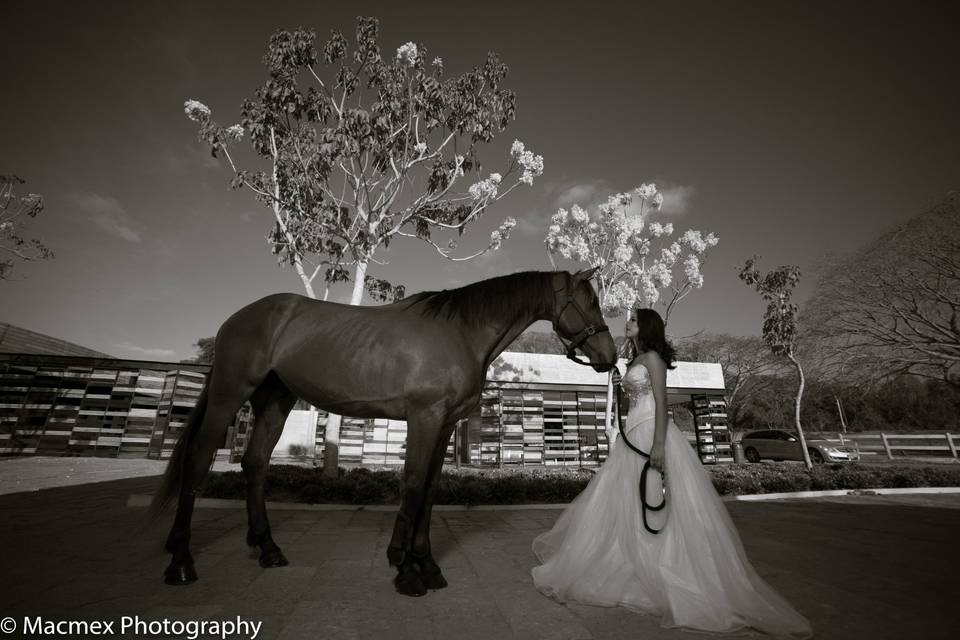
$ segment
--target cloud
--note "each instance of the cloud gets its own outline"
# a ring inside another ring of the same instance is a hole
[[[177,144],[168,144],[155,154],[144,170],[154,175],[190,176],[196,177],[198,168],[223,171],[225,167],[219,158],[212,157],[210,149],[198,141],[194,140]],[[226,164],[227,172],[220,175],[225,180],[224,184],[228,184],[232,173],[229,169],[229,164]]]
[[[592,182],[577,184],[560,189],[554,203],[555,208],[566,208],[576,204],[582,207],[590,207],[601,202],[608,195],[612,192],[607,184],[601,180]]]
[[[123,351],[126,356],[139,359],[162,360],[173,361],[177,360],[177,355],[176,351],[170,349],[156,348],[146,348],[126,342],[114,344],[113,346]]]
[[[680,215],[686,212],[689,206],[690,201],[695,193],[695,188],[690,184],[685,186],[672,186],[660,189],[664,199],[661,209],[661,213],[668,215]]]
[[[628,192],[642,183],[638,183],[628,189],[615,189],[607,180],[597,179],[572,184],[568,183],[555,183],[546,187],[546,195],[550,204],[546,209],[538,209],[517,217],[518,225],[514,231],[519,237],[545,233],[552,217],[559,208],[569,208],[575,204],[593,213],[610,196],[623,191]],[[660,210],[652,217],[681,215],[687,212],[696,189],[691,185],[661,185],[660,190],[664,197],[664,201]],[[628,210],[628,214],[636,215],[640,213],[641,201],[636,197]]]
[[[143,241],[140,232],[135,229],[136,223],[115,198],[104,196],[91,192],[79,194],[72,194],[71,199],[76,205],[89,214],[92,221],[105,232],[137,245]]]
[[[622,191],[629,192],[641,183],[627,189],[616,189],[604,180],[595,180],[577,184],[559,187],[555,187],[550,190],[557,193],[554,202],[554,209],[550,215],[558,208],[567,208],[575,204],[592,211],[609,196]],[[660,184],[659,189],[664,198],[660,213],[664,215],[679,215],[686,212],[695,193],[695,188],[691,185],[666,185]],[[640,201],[636,198],[630,209],[630,213],[638,213]]]
[[[590,209],[596,206],[612,191],[604,180],[574,184],[564,183],[556,183],[548,184],[545,189],[545,195],[550,203],[547,207],[529,211],[516,217],[518,223],[512,234],[519,236],[538,235],[542,237],[546,232],[552,217],[559,208],[568,208],[574,204]]]

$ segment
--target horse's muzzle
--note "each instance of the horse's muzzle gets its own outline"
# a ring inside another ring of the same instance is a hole
[[[610,371],[615,365],[615,363],[591,363],[591,366],[595,371],[603,373]]]

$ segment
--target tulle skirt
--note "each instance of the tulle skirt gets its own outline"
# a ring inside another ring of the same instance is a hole
[[[533,540],[533,551],[542,564],[531,571],[538,591],[561,602],[571,601],[598,606],[619,606],[661,618],[662,627],[680,627],[718,633],[755,629],[775,636],[806,638],[813,636],[809,622],[757,575],[746,556],[738,533],[701,462],[681,431],[670,421],[665,442],[667,505],[662,511],[647,511],[648,524],[655,530],[664,527],[659,534],[649,533],[643,526],[639,484],[645,459],[615,439],[608,458],[580,495],[564,510],[552,529]],[[630,442],[649,453],[655,428],[651,397],[630,412],[625,429]],[[650,472],[647,481],[647,504],[656,505],[663,499],[659,473]]]

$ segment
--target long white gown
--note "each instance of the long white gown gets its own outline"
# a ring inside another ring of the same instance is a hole
[[[661,511],[647,511],[648,524],[660,534],[651,534],[643,527],[639,483],[645,459],[615,439],[608,458],[580,495],[564,510],[552,529],[533,540],[533,551],[542,564],[531,571],[537,590],[561,602],[572,601],[597,606],[619,606],[658,617],[663,628],[680,627],[715,633],[756,630],[776,636],[805,639],[812,636],[811,624],[757,574],[746,556],[738,532],[697,455],[677,426],[669,421],[665,440],[665,482],[667,486],[667,507]],[[646,367],[638,363],[629,368],[621,383],[631,401],[624,431],[630,442],[649,453],[655,430],[655,403]],[[650,471],[647,482],[648,504],[657,505],[663,499],[659,473]]]

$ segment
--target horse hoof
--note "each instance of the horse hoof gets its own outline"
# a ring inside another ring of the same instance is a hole
[[[290,563],[288,561],[279,549],[273,551],[265,552],[260,555],[259,562],[260,566],[264,568],[269,568],[286,566]]]
[[[414,597],[419,597],[427,594],[427,589],[418,575],[413,570],[399,574],[394,580],[396,591],[403,595]]]
[[[388,561],[390,566],[399,566],[402,562],[404,557],[404,553],[402,548],[396,547],[388,547],[387,551],[387,555]]]
[[[181,564],[172,564],[164,571],[164,582],[169,585],[177,586],[186,585],[195,582],[198,578],[194,568],[193,564],[189,563]]]
[[[421,573],[421,579],[424,585],[427,589],[434,590],[446,588],[448,584],[441,571],[437,570],[436,572],[426,573],[427,572]]]

